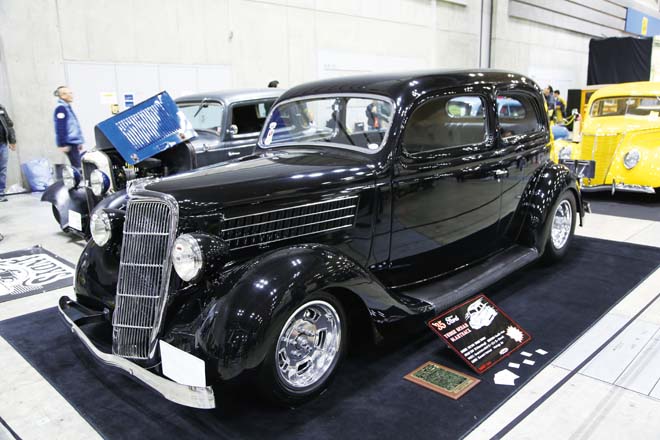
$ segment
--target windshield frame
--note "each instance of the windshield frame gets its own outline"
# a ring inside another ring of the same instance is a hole
[[[592,112],[594,111],[596,104],[600,101],[615,99],[637,99],[654,98],[660,103],[660,96],[656,96],[644,94],[636,95],[629,94],[627,95],[621,95],[605,96],[596,98],[589,107],[587,117],[597,119],[615,117],[631,117],[648,118],[649,115],[638,115],[627,113],[627,112],[621,115],[593,115]]]
[[[199,131],[212,132],[218,134],[224,134],[226,130],[227,113],[228,107],[225,103],[220,100],[216,98],[203,98],[199,100],[183,100],[179,102],[176,102],[177,106],[183,112],[182,107],[199,107],[203,102],[210,105],[219,105],[222,109],[221,124],[213,129],[209,128],[205,129],[199,128],[200,129],[195,128],[196,132],[198,129]],[[221,128],[222,133],[217,133],[217,128]],[[193,125],[193,120],[189,120],[190,124]]]
[[[370,154],[376,154],[382,151],[388,142],[397,108],[395,101],[391,98],[384,95],[365,93],[324,93],[322,94],[304,95],[278,102],[272,107],[265,122],[257,142],[257,147],[267,150],[285,147],[330,147]],[[283,105],[299,101],[307,101],[325,99],[331,99],[334,98],[351,98],[379,100],[390,103],[392,111],[391,110],[392,119],[389,126],[384,134],[382,142],[377,149],[372,149],[344,144],[329,142],[320,143],[318,142],[283,142],[275,144],[265,145],[262,140],[266,133],[270,124],[273,115],[276,109]]]

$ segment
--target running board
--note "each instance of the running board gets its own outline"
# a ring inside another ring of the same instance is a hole
[[[434,307],[436,314],[457,303],[469,297],[479,293],[485,288],[493,284],[519,269],[538,259],[539,255],[537,250],[516,245],[501,252],[474,266],[449,277],[408,290],[401,290],[401,294],[429,303]]]

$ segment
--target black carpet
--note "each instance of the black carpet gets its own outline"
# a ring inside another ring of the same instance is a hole
[[[548,267],[535,264],[483,292],[532,335],[533,340],[522,349],[533,354],[534,366],[522,365],[515,373],[520,376],[515,386],[494,385],[493,374],[507,367],[508,362],[522,363],[523,358],[519,351],[480,377],[482,382],[457,402],[404,380],[403,376],[430,359],[469,374],[474,374],[428,330],[390,349],[351,357],[345,363],[330,390],[316,400],[296,410],[274,408],[262,403],[250,387],[219,391],[219,409],[212,411],[193,410],[173,404],[121,375],[98,367],[89,357],[86,351],[60,323],[55,308],[0,322],[0,334],[14,347],[107,439],[139,438],[144,439],[191,438],[240,439],[244,438],[385,439],[416,438],[459,438],[475,426],[539,371],[660,264],[660,249],[594,239],[576,238],[569,256],[559,264]],[[539,347],[549,352],[545,357],[533,352]]]
[[[593,213],[600,214],[648,220],[660,221],[660,194],[652,195],[647,194],[625,193],[618,192],[613,195],[607,192],[583,193],[585,200],[589,202]]]

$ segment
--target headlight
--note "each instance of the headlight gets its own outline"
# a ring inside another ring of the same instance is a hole
[[[111,231],[111,223],[108,214],[102,210],[100,210],[93,214],[91,219],[90,226],[91,234],[94,241],[98,246],[104,246],[110,239],[112,234]]]
[[[93,193],[97,197],[101,196],[109,189],[109,185],[110,181],[108,176],[100,170],[97,169],[91,172],[90,179],[90,186]]]
[[[203,264],[203,253],[196,239],[191,234],[183,234],[176,239],[173,246],[172,256],[173,266],[176,272],[181,279],[185,281],[189,281],[195,278],[201,271]]]
[[[76,188],[80,182],[80,174],[77,169],[70,166],[65,166],[62,170],[63,183],[66,188],[71,189]]]
[[[558,158],[568,160],[566,159],[571,159],[572,149],[570,146],[565,146],[563,147],[562,147],[558,154]]]
[[[640,154],[638,150],[634,149],[625,154],[623,161],[624,165],[627,169],[631,169],[637,165],[640,159]]]

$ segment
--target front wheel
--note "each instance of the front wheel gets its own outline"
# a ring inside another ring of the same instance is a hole
[[[277,338],[272,344],[259,372],[261,389],[268,397],[277,402],[295,406],[311,399],[325,389],[333,377],[346,350],[347,340],[347,330],[346,315],[340,303],[333,296],[323,293],[309,298],[290,315],[280,330]]]
[[[553,206],[546,222],[545,230],[546,242],[543,257],[545,261],[550,262],[557,261],[564,257],[568,250],[573,239],[576,223],[577,214],[575,197],[571,190],[566,190],[558,199]]]

